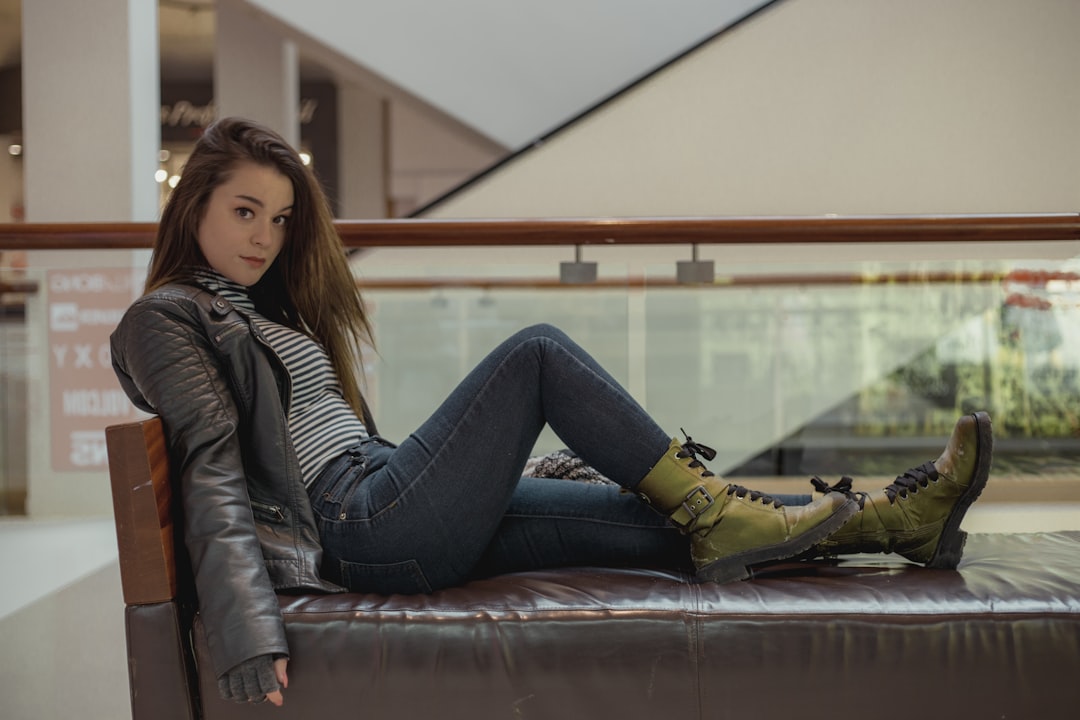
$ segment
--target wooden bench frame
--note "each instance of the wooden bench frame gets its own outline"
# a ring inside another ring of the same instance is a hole
[[[106,437],[125,612],[133,718],[187,719],[200,717],[195,665],[189,630],[194,612],[193,598],[182,598],[178,592],[177,532],[168,457],[161,419],[154,417],[143,421],[107,427]]]

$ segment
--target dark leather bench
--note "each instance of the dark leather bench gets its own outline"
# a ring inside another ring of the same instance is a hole
[[[422,596],[328,595],[280,596],[292,654],[285,706],[241,705],[218,699],[214,678],[198,671],[211,665],[174,532],[167,459],[158,419],[108,428],[107,436],[126,616],[132,706],[135,720],[186,718],[468,718],[474,720],[528,718],[905,718],[1074,718],[1080,710],[1080,532],[971,536],[959,571],[930,571],[890,557],[860,557],[831,562],[782,565],[749,581],[725,585],[695,584],[683,575],[649,570],[575,569],[514,574]]]

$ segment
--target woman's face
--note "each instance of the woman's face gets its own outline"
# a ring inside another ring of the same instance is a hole
[[[287,224],[294,201],[293,187],[290,181],[275,168],[250,162],[241,162],[234,166],[226,181],[212,192],[198,228],[198,245],[210,266],[228,279],[249,287],[259,281],[274,261],[284,244]]]

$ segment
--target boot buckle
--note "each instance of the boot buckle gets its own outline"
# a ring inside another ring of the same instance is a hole
[[[704,486],[698,486],[689,492],[681,505],[672,512],[669,518],[680,530],[688,530],[697,520],[713,503],[714,499]]]

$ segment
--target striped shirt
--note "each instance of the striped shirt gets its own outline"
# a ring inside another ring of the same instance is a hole
[[[215,272],[200,270],[195,275],[202,285],[224,297],[251,320],[285,368],[291,380],[291,397],[283,398],[289,431],[298,460],[305,486],[311,485],[327,463],[368,435],[365,425],[344,399],[340,383],[325,349],[315,340],[304,334],[270,320],[258,313],[245,287]]]

